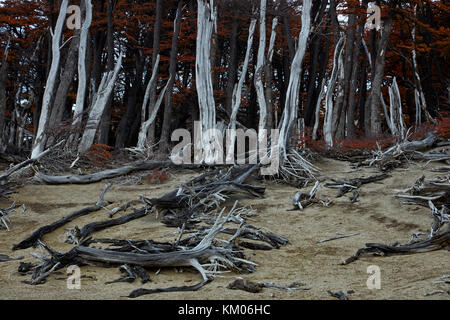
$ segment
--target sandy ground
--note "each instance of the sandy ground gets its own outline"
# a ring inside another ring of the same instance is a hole
[[[414,232],[429,232],[431,221],[429,210],[423,207],[406,205],[394,197],[394,189],[402,189],[410,186],[424,173],[428,179],[440,174],[430,172],[431,165],[423,169],[412,163],[409,168],[398,169],[391,173],[389,178],[377,183],[368,184],[361,187],[359,202],[352,204],[347,196],[335,199],[336,190],[322,188],[318,194],[333,200],[335,204],[327,209],[317,205],[302,211],[290,211],[292,198],[298,189],[268,182],[265,199],[242,199],[240,203],[257,209],[258,216],[251,223],[256,226],[266,228],[289,239],[289,244],[277,250],[265,251],[246,250],[246,256],[258,264],[254,273],[242,275],[230,273],[223,278],[218,278],[197,292],[162,293],[140,297],[139,299],[333,299],[326,291],[354,290],[349,299],[450,299],[448,292],[425,296],[427,292],[450,289],[448,285],[431,284],[444,275],[450,275],[450,252],[445,250],[405,256],[379,257],[366,257],[345,266],[340,265],[341,260],[352,255],[367,242],[393,243],[394,241],[407,242]],[[118,268],[105,268],[86,266],[81,268],[81,289],[68,290],[66,284],[67,276],[65,268],[51,275],[45,284],[34,286],[23,283],[30,276],[21,276],[17,273],[18,261],[0,262],[0,299],[124,299],[133,290],[139,288],[158,288],[194,284],[202,278],[194,270],[184,269],[182,273],[168,267],[155,276],[156,270],[149,270],[153,282],[143,285],[139,282],[104,284],[121,276]],[[94,204],[106,183],[97,183],[89,185],[67,185],[61,186],[27,185],[10,198],[18,203],[25,203],[28,209],[24,213],[20,210],[11,215],[12,231],[0,230],[0,253],[15,257],[24,257],[21,261],[31,262],[37,260],[30,254],[41,251],[37,248],[17,251],[11,251],[12,245],[22,240],[38,227],[52,222],[76,210]],[[97,233],[94,237],[165,240],[176,239],[175,229],[165,227],[154,214],[138,220]],[[129,186],[116,185],[106,194],[106,200],[121,203],[134,199],[140,194],[152,197],[160,196],[198,173],[190,172],[177,175],[162,185],[145,184]],[[299,292],[289,292],[266,288],[259,294],[227,289],[226,286],[238,276],[254,281],[265,281],[283,285],[298,281],[305,283],[309,291]],[[322,169],[322,176],[338,178],[368,176],[376,174],[375,170],[365,168],[358,172],[347,173],[351,170],[349,163],[326,159],[316,164]],[[44,241],[53,248],[63,252],[70,249],[72,245],[64,244],[65,232],[63,228],[44,237]],[[381,289],[369,290],[366,284],[369,276],[367,268],[373,265],[379,266],[381,273]],[[90,222],[107,219],[107,212],[102,210],[75,220],[65,227],[82,226]],[[360,233],[353,237],[321,243],[315,242],[337,234]],[[11,201],[0,200],[0,207],[10,206]]]

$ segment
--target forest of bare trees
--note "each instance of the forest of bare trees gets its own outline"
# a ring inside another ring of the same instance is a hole
[[[184,291],[199,291],[197,299],[212,299],[211,292],[226,298],[241,297],[226,289],[258,294],[266,290],[288,299],[309,292],[312,299],[335,298],[347,301],[349,293],[362,299],[374,296],[369,280],[365,283],[365,259],[382,265],[386,291],[377,291],[377,298],[386,299],[450,294],[447,271],[450,246],[450,152],[450,6],[447,1],[429,0],[396,1],[379,0],[0,0],[0,237],[0,298],[29,296],[30,292],[21,285],[39,286],[61,274],[61,269],[84,270],[83,279],[91,282],[78,298],[114,298],[128,289],[128,299],[150,294],[173,293],[185,299]],[[202,281],[173,287],[162,270],[180,282],[184,267],[197,270]],[[132,289],[117,282],[132,283],[139,277],[144,285],[153,273],[162,282]],[[45,294],[57,299],[74,298],[66,291],[43,285]],[[86,276],[96,268],[117,266],[124,276],[111,282],[112,270]],[[224,273],[247,274],[226,285]],[[219,286],[201,292],[200,289],[218,277]],[[28,257],[8,257],[18,250],[27,250]],[[2,287],[9,280],[14,289],[4,291]],[[31,280],[17,281],[17,277],[29,275]],[[377,259],[381,256],[396,256],[394,260]],[[177,228],[172,234],[162,227]],[[17,269],[10,261],[21,260]],[[260,274],[249,280],[255,269]],[[344,267],[355,261],[354,269]]]
[[[177,128],[193,129],[194,121],[200,120],[203,129],[240,127],[250,129],[281,129],[280,144],[297,144],[302,139],[317,146],[323,140],[330,149],[345,140],[388,136],[404,137],[409,128],[419,128],[425,123],[432,124],[447,116],[449,92],[448,39],[448,6],[442,1],[342,1],[120,1],[44,1],[4,0],[0,6],[0,109],[1,151],[36,154],[65,137],[67,146],[82,153],[96,144],[112,146],[117,150],[125,148],[150,149],[152,154],[164,155],[170,153],[171,133]]]

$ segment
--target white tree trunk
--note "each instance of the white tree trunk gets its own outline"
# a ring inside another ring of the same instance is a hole
[[[141,115],[141,127],[137,147],[138,149],[143,150],[145,147],[146,142],[148,138],[148,131],[151,124],[145,125],[146,123],[147,106],[150,97],[151,89],[155,84],[157,76],[159,65],[160,59],[160,55],[158,54],[152,71],[152,75],[147,85],[142,106]],[[155,106],[148,105],[149,116],[155,108]],[[144,133],[143,131],[144,127],[146,128]],[[141,139],[145,139],[142,142]]]
[[[31,156],[33,158],[42,152],[44,148],[46,137],[45,132],[47,128],[52,96],[59,67],[60,59],[60,44],[62,31],[66,17],[68,2],[68,0],[63,0],[60,9],[54,32],[50,30],[52,37],[52,61],[48,76],[44,93],[41,111],[38,128]]]
[[[339,66],[339,60],[342,55],[345,41],[345,37],[341,37],[336,46],[334,54],[333,67],[332,73],[327,87],[325,106],[325,117],[323,129],[324,134],[324,138],[328,148],[331,148],[333,145],[332,124],[333,108],[333,95],[336,82],[338,76]]]
[[[278,143],[280,155],[286,157],[286,151],[291,127],[295,120],[298,107],[300,79],[302,68],[302,64],[305,54],[310,31],[311,29],[311,12],[312,0],[303,0],[302,17],[302,25],[297,48],[294,58],[292,62],[289,83],[286,95],[285,107],[283,113],[283,120],[281,124],[280,136]]]
[[[267,105],[265,96],[264,91],[264,86],[262,80],[265,61],[266,35],[266,8],[267,0],[260,0],[260,18],[259,25],[260,27],[259,42],[257,60],[257,64],[255,68],[254,84],[256,91],[259,108],[258,140],[260,144],[264,138],[262,135],[264,131],[262,130],[266,129],[267,117]]]
[[[256,23],[256,19],[252,19],[250,24],[249,31],[246,53],[239,81],[236,87],[233,94],[232,111],[229,124],[230,134],[227,135],[227,152],[226,161],[229,165],[234,163],[234,147],[236,135],[236,120],[241,101],[242,88],[245,80],[248,68],[250,54],[252,49],[253,39]]]
[[[402,107],[401,102],[401,98],[397,83],[395,76],[392,84],[389,88],[390,103],[391,105],[390,110],[391,108],[390,116],[392,131],[392,135],[398,135],[403,142],[405,135],[405,126],[403,120]]]
[[[172,75],[171,75],[168,81],[160,94],[160,95],[154,106],[150,106],[151,112],[149,116],[149,119],[143,123],[142,123],[138,138],[137,149],[141,150],[145,149],[148,138],[148,132],[151,125],[154,121],[161,105],[163,99],[167,90],[168,86],[171,81],[172,77]],[[157,68],[157,65],[155,65],[155,68]],[[144,104],[143,107],[144,109]]]
[[[211,148],[211,142],[215,141],[214,133],[212,129],[216,129],[216,119],[215,104],[213,92],[213,87],[211,74],[212,70],[211,65],[211,45],[212,33],[216,26],[217,13],[214,5],[214,1],[197,0],[198,6],[197,31],[196,50],[196,86],[198,97],[201,127],[200,134],[201,146],[204,152],[202,160],[207,163],[214,163],[215,153]],[[200,159],[195,160],[200,162]]]
[[[98,92],[95,94],[93,103],[89,115],[89,119],[82,137],[78,150],[81,153],[87,151],[92,145],[94,141],[95,135],[99,125],[101,117],[114,87],[117,78],[122,64],[123,53],[121,52],[117,63],[113,71],[105,73],[98,88]]]
[[[78,57],[78,87],[77,91],[76,104],[73,117],[72,128],[75,130],[79,129],[81,122],[81,116],[84,109],[84,104],[86,93],[87,80],[86,77],[86,56],[87,40],[90,26],[92,22],[92,7],[91,0],[84,0],[86,11],[86,15],[85,19],[81,28],[80,37]],[[73,134],[69,140],[72,142]],[[78,132],[76,135],[78,136]]]
[[[325,77],[322,81],[321,88],[318,98],[315,111],[315,121],[313,131],[312,139],[315,140],[317,139],[317,132],[319,125],[319,114],[322,100],[325,94]]]

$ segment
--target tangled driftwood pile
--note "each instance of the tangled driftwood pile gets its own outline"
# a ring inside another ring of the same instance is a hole
[[[159,198],[151,198],[141,197],[142,207],[115,219],[109,213],[110,219],[102,221],[90,223],[82,227],[69,230],[66,242],[74,244],[72,249],[64,253],[57,252],[42,241],[43,236],[77,218],[99,210],[105,206],[104,197],[111,185],[105,188],[96,204],[73,213],[33,232],[30,236],[14,246],[14,251],[39,245],[48,252],[48,256],[39,256],[40,263],[33,265],[20,265],[21,273],[31,273],[29,283],[35,285],[46,281],[47,277],[55,271],[69,265],[117,265],[126,276],[108,283],[123,281],[132,282],[138,277],[144,282],[150,281],[146,268],[177,267],[192,267],[198,270],[202,276],[202,281],[195,285],[157,289],[138,289],[130,293],[128,297],[135,297],[145,294],[160,292],[197,290],[212,280],[214,276],[230,271],[251,272],[256,265],[245,257],[243,247],[255,250],[269,250],[287,244],[288,240],[247,223],[247,218],[254,214],[253,210],[239,207],[236,200],[231,208],[223,207],[225,201],[237,193],[253,197],[262,197],[265,191],[264,187],[244,183],[259,165],[249,165],[211,170],[182,185],[176,189]],[[164,216],[162,220],[167,226],[180,228],[178,239],[173,243],[162,243],[147,239],[140,240],[118,239],[95,239],[91,236],[99,231],[143,217],[156,211]],[[109,245],[107,249],[101,249],[90,247],[93,243]],[[219,234],[230,235],[227,239],[216,239]],[[118,206],[114,214],[128,206]],[[246,239],[251,241],[240,241]]]

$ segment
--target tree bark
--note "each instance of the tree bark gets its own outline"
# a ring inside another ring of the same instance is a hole
[[[6,148],[6,141],[4,133],[5,120],[6,104],[6,86],[8,75],[7,70],[8,72],[8,52],[10,43],[10,39],[9,37],[4,53],[2,64],[0,70],[0,151]]]
[[[389,17],[384,20],[383,32],[378,46],[377,55],[376,61],[373,67],[374,69],[374,78],[372,84],[372,88],[370,96],[370,111],[371,115],[370,128],[370,133],[375,136],[381,134],[381,124],[380,109],[379,111],[380,104],[381,86],[384,75],[385,59],[389,38],[392,30],[392,19],[393,18]]]
[[[212,80],[212,72],[210,54],[211,56],[211,45],[212,33],[216,23],[217,15],[213,0],[210,0],[210,3],[204,0],[197,0],[198,6],[197,28],[196,57],[196,85],[200,114],[201,128],[201,143],[204,153],[203,159],[207,164],[215,162],[213,151],[212,153],[210,142],[215,140],[215,136],[209,129],[216,129],[216,117],[214,96]]]
[[[159,55],[160,47],[161,19],[162,21],[163,1],[161,0],[156,0],[156,17],[154,29],[153,45],[152,60],[152,67],[154,67],[156,62],[157,56]],[[149,106],[155,106],[156,100],[156,94],[157,88],[156,83],[150,88],[150,96],[149,100],[150,100]],[[149,129],[148,137],[151,145],[155,143],[155,138],[156,128],[153,122]]]
[[[61,5],[59,14],[55,29],[52,33],[52,62],[46,84],[46,88],[44,94],[38,130],[37,129],[36,138],[32,151],[32,157],[41,153],[44,149],[46,136],[46,130],[47,130],[52,97],[56,79],[59,68],[60,58],[60,44],[63,26],[65,21],[68,3],[68,0],[63,0]]]
[[[86,152],[92,145],[99,125],[100,120],[106,106],[107,102],[110,97],[121,67],[123,54],[121,52],[119,58],[114,70],[106,73],[103,77],[99,87],[98,91],[95,96],[94,102],[89,115],[89,119],[87,124],[82,138],[78,149],[80,153]]]
[[[176,77],[177,62],[178,48],[178,39],[180,31],[181,25],[182,9],[185,1],[179,1],[174,22],[174,31],[172,39],[169,70],[170,78],[168,83],[167,88],[165,99],[165,106],[164,110],[163,123],[161,131],[161,144],[160,151],[164,154],[168,152],[169,144],[169,139],[171,126],[172,114],[172,98],[174,82]]]
[[[80,129],[82,113],[83,113],[86,94],[87,78],[86,66],[87,48],[88,42],[89,30],[92,20],[92,5],[90,0],[84,0],[84,3],[86,14],[80,33],[80,37],[78,57],[78,85],[76,101],[72,124],[72,134],[69,140],[69,145],[73,139],[78,140],[79,133],[78,130]]]
[[[296,119],[298,110],[298,106],[300,83],[300,77],[302,69],[302,64],[305,54],[308,40],[311,28],[311,20],[310,11],[311,13],[312,0],[303,0],[302,17],[302,25],[297,49],[292,64],[288,88],[287,90],[285,107],[283,113],[283,122],[282,122],[278,144],[280,155],[286,157],[287,155],[288,142],[290,134],[290,130]]]

